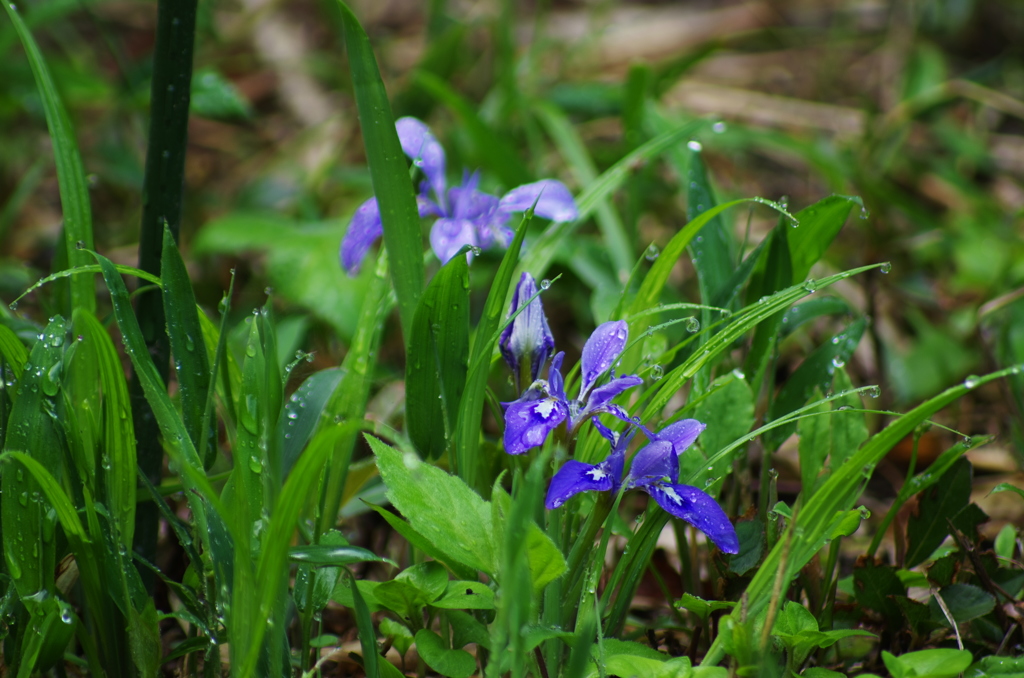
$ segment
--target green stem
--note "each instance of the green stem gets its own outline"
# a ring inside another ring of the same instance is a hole
[[[180,229],[192,66],[197,0],[159,0],[151,95],[149,133],[143,191],[143,213],[140,231],[139,268],[155,275],[160,275],[164,223],[168,225],[176,240]],[[163,461],[163,454],[157,423],[143,394],[140,381],[133,372],[131,387],[133,416],[135,424],[138,464],[145,475],[155,484],[159,484]],[[138,296],[137,317],[148,348],[161,378],[166,385],[169,369],[170,349],[160,291],[152,290]],[[155,561],[158,515],[156,507],[151,503],[141,503],[136,512],[135,548],[146,560]],[[143,576],[149,589],[153,588],[156,578],[144,571]]]

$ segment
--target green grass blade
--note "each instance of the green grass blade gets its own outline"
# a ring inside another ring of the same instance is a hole
[[[467,259],[463,254],[456,254],[433,278],[421,298],[415,317],[406,363],[406,427],[410,438],[423,458],[437,459],[446,449],[457,419],[467,371],[469,348],[469,279]]]
[[[15,380],[20,381],[23,372],[24,366],[28,359],[28,352],[25,347],[12,330],[4,325],[0,325],[0,354],[6,362],[7,366],[12,370]]]
[[[654,307],[658,302],[662,291],[667,283],[670,272],[691,241],[699,232],[722,212],[736,205],[753,202],[760,202],[768,205],[786,215],[784,208],[773,202],[757,198],[732,201],[716,206],[701,213],[676,234],[665,247],[644,278],[639,289],[628,308],[627,316],[633,317],[629,329],[630,337],[642,337],[650,325],[651,316],[642,312]],[[628,372],[639,364],[645,341],[641,340],[636,342],[624,354],[621,364],[624,370]]]
[[[288,572],[287,561],[291,538],[300,516],[307,505],[319,480],[323,466],[331,456],[337,443],[346,437],[354,434],[362,422],[348,422],[326,429],[316,437],[299,459],[283,487],[265,535],[256,573],[256,581],[260,582],[255,596],[258,600],[251,637],[247,637],[248,648],[244,653],[240,653],[241,661],[234,665],[236,675],[249,676],[254,674],[263,638],[267,630],[265,620],[271,616],[280,586],[287,581]]]
[[[789,233],[788,240],[793,278],[792,283],[797,284],[805,279],[814,263],[818,261],[841,229],[854,206],[863,206],[861,199],[856,197],[833,195],[801,210],[795,216],[800,225]]]
[[[91,349],[90,357],[96,360],[103,397],[103,409],[102,444],[98,470],[105,478],[103,485],[106,489],[104,501],[117,527],[120,540],[129,549],[132,543],[136,502],[136,454],[133,422],[131,417],[127,383],[121,362],[109,334],[92,313],[82,309],[76,309],[73,321],[74,330]],[[76,359],[84,354],[76,353]]]
[[[367,678],[379,678],[381,673],[379,668],[380,658],[378,654],[375,631],[369,609],[356,583],[355,577],[349,570],[341,576],[347,575],[351,580],[351,588],[354,608],[359,638],[363,653],[363,668]]]
[[[62,467],[62,448],[51,412],[57,407],[52,398],[58,395],[66,329],[65,321],[58,316],[49,325],[33,347],[18,387],[21,392],[11,411],[5,445],[7,451],[20,451],[30,456],[47,468],[56,470]],[[5,471],[0,478],[0,514],[4,551],[9,573],[19,594],[25,597],[43,589],[51,593],[54,589],[53,574],[55,554],[54,539],[42,540],[49,506],[38,500],[40,485],[32,477]]]
[[[391,264],[391,275],[398,302],[400,319],[406,343],[410,341],[415,312],[424,284],[423,249],[420,220],[405,158],[401,149],[387,96],[368,37],[350,9],[342,0],[338,1],[343,20],[345,40],[356,100],[375,195],[379,205],[384,234],[384,241]]]
[[[558,250],[575,230],[583,222],[624,183],[637,166],[650,161],[699,129],[704,121],[696,121],[681,125],[652,139],[624,157],[603,173],[577,197],[578,219],[572,222],[552,223],[531,247],[518,270],[531,272],[537,280],[544,277]]]
[[[456,473],[471,487],[479,489],[477,482],[477,470],[479,466],[480,427],[491,357],[494,352],[496,340],[494,336],[507,309],[506,301],[521,248],[532,213],[527,212],[504,256],[490,288],[483,313],[477,325],[471,350],[468,375],[459,413],[455,440],[456,448]]]
[[[334,420],[358,421],[363,418],[369,393],[375,362],[374,357],[380,342],[383,325],[394,304],[394,299],[387,291],[387,256],[378,257],[378,266],[365,295],[355,335],[342,365],[343,375],[321,417],[321,427],[329,427]],[[338,440],[331,462],[326,470],[318,529],[323,532],[335,526],[341,506],[350,463],[356,440],[355,428],[350,436]]]
[[[780,539],[762,564],[746,589],[747,604],[732,614],[738,624],[742,617],[753,619],[767,606],[772,596],[776,578],[780,571],[784,571],[783,585],[787,585],[800,570],[824,545],[831,535],[835,517],[840,513],[851,509],[875,466],[896,444],[934,414],[970,391],[994,380],[1016,374],[1022,367],[1016,366],[950,388],[896,419],[881,431],[873,436],[844,464],[834,471],[828,479],[799,510],[795,517],[794,534],[788,557],[784,557],[786,539]],[[723,656],[722,639],[719,635],[701,664],[716,665]]]
[[[81,248],[93,248],[93,233],[87,184],[83,166],[71,124],[44,59],[35,41],[13,4],[5,2],[3,6],[14,26],[26,52],[43,106],[54,151],[63,216],[67,261],[71,268],[91,263],[89,254]],[[95,284],[91,277],[75,276],[71,281],[71,307],[95,311]]]
[[[598,175],[596,167],[580,136],[566,115],[554,105],[543,101],[537,101],[532,109],[571,169],[579,186],[590,186],[597,180]],[[628,275],[633,263],[633,248],[621,219],[607,195],[595,200],[594,217],[604,239],[605,249],[611,258],[619,280]]]
[[[138,322],[133,312],[125,285],[115,267],[109,259],[93,252],[93,256],[98,261],[111,296],[115,318],[121,331],[126,353],[131,361],[140,384],[162,434],[168,454],[179,464],[179,472],[187,489],[186,496],[193,513],[199,535],[208,552],[209,536],[206,523],[206,510],[200,497],[214,506],[221,515],[225,515],[216,494],[206,478],[201,461],[181,418],[177,413],[150,356]]]
[[[802,285],[795,285],[768,297],[733,315],[728,323],[704,345],[704,350],[692,356],[661,379],[649,393],[653,394],[644,407],[644,412],[641,416],[643,421],[655,421],[670,398],[703,366],[716,360],[721,353],[728,350],[734,342],[752,328],[811,292]],[[815,289],[823,289],[839,281],[878,267],[874,265],[854,269],[818,280]]]
[[[210,369],[194,294],[188,274],[170,229],[164,227],[161,272],[164,312],[178,385],[183,422],[196,449],[201,447],[201,438],[205,437],[209,440],[214,434],[214,430],[202,431],[205,408],[210,387]]]

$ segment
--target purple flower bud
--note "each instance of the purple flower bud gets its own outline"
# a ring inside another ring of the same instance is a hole
[[[554,348],[554,341],[539,297],[527,302],[538,291],[533,277],[528,273],[524,272],[514,291],[508,315],[510,317],[519,309],[524,308],[515,319],[502,331],[499,341],[499,349],[518,382],[520,375],[520,361],[530,361],[530,382],[537,380],[541,368]]]

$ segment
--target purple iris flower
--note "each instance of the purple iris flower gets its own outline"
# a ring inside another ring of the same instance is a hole
[[[431,230],[430,243],[437,257],[445,264],[464,244],[486,249],[495,245],[507,247],[515,232],[506,225],[512,213],[526,211],[532,206],[536,215],[556,221],[572,221],[578,217],[574,199],[565,185],[558,181],[547,179],[517,187],[500,198],[478,190],[479,177],[477,173],[466,174],[461,185],[447,188],[445,176],[445,153],[425,123],[411,117],[403,117],[396,121],[396,128],[403,151],[422,172],[426,178],[421,184],[417,200],[420,217],[438,217]],[[370,198],[357,209],[342,242],[340,254],[342,265],[351,276],[356,274],[369,248],[384,233],[376,198]]]
[[[561,369],[564,353],[560,352],[552,358],[548,381],[536,380],[518,400],[506,404],[504,441],[506,453],[521,454],[533,447],[541,445],[552,430],[567,419],[570,432],[582,421],[599,413],[608,413],[626,422],[631,421],[624,410],[610,401],[620,393],[642,383],[642,379],[634,374],[615,377],[607,384],[594,388],[598,378],[610,369],[624,349],[628,336],[628,324],[624,321],[610,321],[598,326],[584,346],[581,358],[581,384],[578,398],[571,400],[566,397]]]
[[[554,341],[539,297],[529,300],[537,294],[537,287],[533,277],[528,273],[524,272],[514,291],[509,312],[509,317],[521,308],[523,309],[502,332],[499,341],[499,347],[503,357],[515,376],[517,389],[519,388],[521,371],[525,369],[525,361],[529,361],[530,383],[536,381],[541,369],[554,347]]]
[[[671,425],[654,435],[649,435],[651,442],[635,454],[628,474],[622,479],[626,450],[633,433],[615,434],[595,420],[600,432],[612,442],[612,452],[603,462],[593,465],[574,460],[567,461],[553,477],[544,503],[548,510],[558,508],[573,496],[583,491],[608,491],[615,493],[621,490],[640,489],[647,493],[668,513],[689,523],[701,531],[723,552],[732,554],[739,553],[739,541],[735,530],[724,511],[712,497],[697,487],[678,484],[679,464],[678,458],[696,439],[706,426],[695,419],[686,419]]]

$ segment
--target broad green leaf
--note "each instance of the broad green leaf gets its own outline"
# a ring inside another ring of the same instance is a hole
[[[991,594],[973,585],[962,583],[955,583],[941,589],[938,593],[956,623],[963,623],[983,616],[989,613],[995,608],[996,600]],[[949,624],[934,594],[929,602],[932,618],[948,626]]]
[[[466,256],[460,253],[456,255],[438,271],[421,297],[414,319],[406,363],[406,425],[409,436],[419,453],[426,459],[436,459],[444,453],[455,427],[466,379],[469,350],[469,277]]]
[[[449,678],[468,678],[476,671],[476,661],[472,655],[462,649],[447,649],[441,637],[429,629],[422,629],[417,632],[415,637],[417,652],[429,666],[440,674]]]
[[[711,219],[688,245],[694,267],[697,271],[702,300],[707,304],[712,303],[725,289],[735,265],[733,237],[720,214]],[[690,144],[685,175],[677,162],[676,172],[687,178],[687,220],[692,221],[704,212],[716,206],[717,202],[703,161],[701,145]],[[670,159],[676,156],[678,152],[669,154]]]
[[[249,103],[233,84],[218,71],[208,68],[194,72],[191,83],[190,114],[214,120],[244,120],[252,117],[252,110]]]
[[[708,601],[688,593],[684,593],[680,599],[674,603],[675,607],[686,610],[695,614],[703,621],[707,620],[712,612],[722,609],[728,610],[733,608],[735,603],[727,601]]]
[[[62,447],[51,411],[56,407],[55,398],[60,387],[65,337],[67,329],[64,319],[57,315],[49,324],[32,348],[18,385],[20,393],[9,416],[4,449],[25,454],[59,477],[63,462]],[[3,554],[18,593],[23,597],[45,590],[52,594],[54,590],[53,574],[55,563],[55,549],[52,519],[47,516],[51,503],[40,496],[40,481],[31,474],[27,475],[18,468],[0,474],[0,515],[2,519]],[[43,534],[51,534],[50,539],[40,539]]]
[[[28,358],[28,352],[24,346],[11,329],[4,325],[0,325],[0,355],[12,371],[15,380],[20,381],[24,365]]]
[[[846,301],[839,297],[833,296],[821,296],[810,299],[787,310],[783,316],[780,331],[780,337],[786,337],[804,324],[815,318],[826,315],[852,314],[853,310]]]
[[[801,210],[795,214],[799,226],[791,230],[787,238],[792,269],[792,284],[799,284],[806,278],[813,265],[819,260],[840,230],[854,206],[863,206],[861,199],[856,197],[833,195]]]
[[[377,512],[385,521],[411,545],[428,556],[446,565],[456,576],[465,579],[476,576],[476,571],[436,547],[422,535],[413,528],[409,523],[382,507],[370,504],[370,508]]]
[[[338,566],[361,562],[382,562],[394,565],[393,561],[387,558],[379,556],[364,548],[352,546],[310,545],[309,546],[293,547],[288,550],[288,559],[293,562],[322,566]]]
[[[91,261],[88,252],[82,248],[93,248],[93,234],[89,199],[85,173],[71,124],[41,52],[13,3],[2,3],[25,49],[43,106],[54,152],[63,217],[64,239],[69,268],[86,265]],[[73,276],[71,283],[71,309],[80,307],[95,311],[95,285],[91,276]]]
[[[893,678],[952,678],[959,675],[971,665],[973,658],[969,651],[940,648],[907,653],[897,657],[884,650],[881,654],[884,663]]]
[[[494,600],[494,593],[490,587],[477,581],[457,581],[449,582],[445,594],[440,598],[430,603],[432,607],[445,609],[472,610],[491,610],[495,609]]]
[[[750,431],[754,421],[754,408],[753,395],[746,381],[733,372],[715,380],[708,389],[708,395],[700,401],[693,416],[708,426],[698,439],[706,456],[693,449],[680,458],[681,473],[696,480],[697,487],[705,487],[705,480],[718,480],[731,472],[735,454],[742,453],[742,448],[736,448],[733,455],[719,457],[715,463],[709,467],[706,463],[706,457],[716,455],[721,450]]]
[[[423,248],[419,216],[406,162],[398,138],[393,117],[386,93],[368,37],[347,5],[338,0],[343,21],[345,41],[356,101],[376,199],[379,205],[385,244],[391,264],[391,274],[398,301],[399,313],[407,347],[411,341],[414,316],[424,283]]]
[[[163,306],[174,363],[183,421],[195,448],[201,447],[201,438],[206,437],[210,446],[215,447],[213,439],[216,433],[213,427],[206,431],[201,431],[210,384],[210,367],[199,319],[195,298],[187,271],[169,227],[165,225],[163,232],[161,279],[163,283]]]
[[[337,221],[299,222],[268,213],[233,212],[204,223],[192,243],[192,255],[222,253],[245,257],[255,251],[265,252],[267,277],[276,295],[302,307],[315,317],[329,323],[344,341],[350,340],[355,332],[361,306],[373,273],[372,266],[355,278],[349,277],[339,266],[338,249],[343,229]]]
[[[814,350],[805,359],[789,378],[772,403],[770,411],[770,419],[774,420],[791,412],[806,403],[816,388],[824,391],[830,389],[836,369],[843,366],[851,357],[867,326],[866,318],[861,318],[850,325]],[[773,430],[768,437],[775,448],[794,431],[796,425],[786,425]]]
[[[493,576],[497,573],[496,541],[489,504],[461,480],[408,454],[404,455],[371,436],[365,436],[377,459],[378,468],[387,488],[387,497],[416,530],[448,557]],[[438,505],[446,508],[443,512],[437,510]]]
[[[395,581],[407,582],[422,592],[428,601],[434,601],[444,593],[448,586],[449,580],[447,571],[439,562],[427,561],[412,566],[402,571],[395,577]]]
[[[567,569],[567,564],[561,552],[549,536],[542,531],[536,524],[531,522],[526,535],[526,555],[528,560],[533,587],[536,592],[542,591],[548,584],[564,574]]]
[[[1014,657],[1008,657],[991,655],[980,659],[964,673],[964,678],[984,678],[1000,676],[1007,678],[1021,678],[1024,674],[1024,656]]]
[[[282,472],[285,478],[308,443],[309,443],[331,397],[335,392],[345,373],[341,369],[333,368],[320,371],[310,375],[288,399],[284,406],[283,415],[277,427],[277,435],[282,451]]]
[[[970,462],[965,459],[959,459],[942,476],[938,483],[921,493],[916,513],[911,514],[907,524],[907,550],[903,567],[911,568],[925,561],[950,533],[950,521],[958,529],[969,535],[973,534],[976,506],[972,512],[970,501],[972,470]]]

